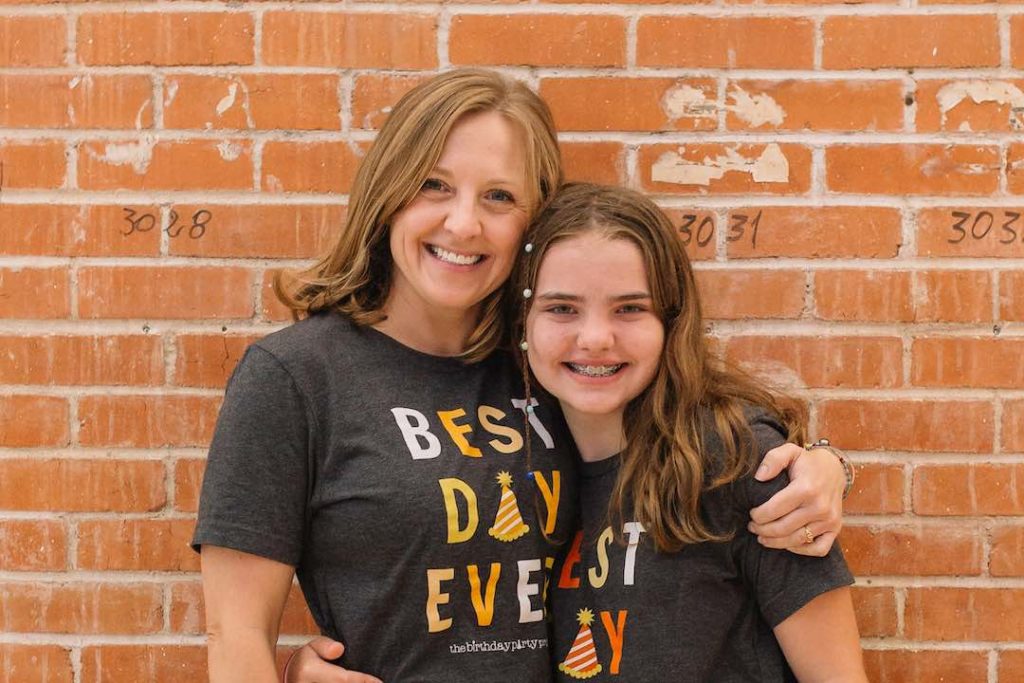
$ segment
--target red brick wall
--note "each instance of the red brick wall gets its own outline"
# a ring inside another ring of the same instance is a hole
[[[0,2],[0,683],[199,681],[205,678],[197,559],[187,547],[204,456],[225,380],[246,344],[286,319],[267,286],[275,269],[303,264],[324,248],[344,218],[346,195],[359,157],[399,92],[440,69],[469,63],[504,67],[536,87],[554,109],[571,177],[625,183],[652,193],[671,211],[698,267],[714,331],[728,353],[811,398],[814,431],[849,449],[861,470],[841,542],[859,579],[855,594],[871,680],[1005,683],[1024,679],[1024,196],[1024,6],[1013,2],[823,2],[480,3],[152,3]],[[289,606],[284,643],[301,642],[313,628],[296,594]]]

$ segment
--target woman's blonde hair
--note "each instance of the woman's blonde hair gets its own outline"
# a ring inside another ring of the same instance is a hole
[[[525,84],[492,70],[464,68],[442,73],[413,88],[399,100],[360,164],[350,194],[346,224],[332,250],[306,271],[281,273],[275,280],[274,291],[296,319],[326,310],[339,311],[361,325],[375,324],[385,317],[382,309],[388,297],[392,279],[392,261],[388,236],[390,219],[414,197],[437,162],[450,130],[459,119],[471,113],[494,111],[506,117],[520,132],[525,154],[529,212],[530,217],[562,182],[561,160],[553,120],[546,104]],[[483,359],[504,340],[503,300],[505,288],[501,287],[482,301],[480,318],[460,356],[469,362]]]
[[[659,550],[676,551],[686,544],[728,538],[728,533],[714,532],[701,517],[699,503],[701,493],[731,483],[754,468],[758,458],[747,418],[750,408],[761,407],[783,422],[791,439],[803,439],[803,411],[795,401],[776,395],[713,353],[706,335],[693,269],[670,220],[652,201],[638,193],[621,188],[582,183],[565,185],[537,217],[525,238],[533,247],[512,272],[515,290],[533,289],[544,256],[553,244],[594,230],[612,240],[627,240],[637,246],[643,258],[654,309],[664,325],[665,341],[656,375],[648,387],[628,404],[623,416],[625,440],[621,467],[609,510],[617,529],[628,513],[645,527]],[[525,339],[525,322],[530,307],[519,302],[518,310],[512,310],[514,339]],[[707,448],[712,430],[723,445],[724,458]]]

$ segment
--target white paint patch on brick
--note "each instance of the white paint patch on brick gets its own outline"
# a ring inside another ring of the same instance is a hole
[[[140,175],[144,174],[152,160],[152,156],[156,141],[152,136],[144,136],[144,138],[137,142],[107,144],[104,149],[104,154],[96,155],[90,150],[90,154],[104,162],[116,166],[131,165],[134,171]]]
[[[662,99],[661,106],[670,121],[675,121],[681,118],[691,118],[707,116],[715,110],[714,102],[709,102],[704,91],[686,84],[679,84],[668,89]]]
[[[236,143],[226,141],[222,141],[217,146],[218,151],[222,159],[226,161],[234,161],[240,156],[243,150],[242,146]]]
[[[165,88],[164,108],[171,105],[175,98],[179,88],[179,83],[175,80],[166,81]]]
[[[142,125],[142,118],[145,111],[148,107],[152,105],[152,97],[145,100],[137,112],[135,119],[135,126],[136,130],[141,130],[143,126]]]
[[[237,95],[238,87],[238,83],[229,83],[227,95],[218,102],[216,109],[218,116],[223,116],[224,113],[234,105]]]
[[[789,181],[789,167],[787,159],[777,144],[768,144],[760,155],[755,158],[748,158],[741,155],[734,149],[727,149],[724,155],[719,155],[714,158],[706,157],[699,163],[684,159],[682,155],[684,148],[678,152],[669,152],[661,156],[652,167],[652,181],[678,184],[709,185],[711,180],[722,178],[726,172],[733,171],[749,173],[755,182],[775,182],[784,183]]]
[[[763,93],[752,96],[737,85],[733,85],[733,91],[728,94],[735,104],[727,105],[727,109],[734,112],[740,119],[753,127],[757,127],[768,124],[779,127],[784,121],[787,114],[780,105],[771,97]]]
[[[1005,81],[1000,81],[974,79],[952,82],[940,88],[936,96],[940,108],[942,128],[946,125],[948,113],[962,102],[968,98],[976,104],[991,102],[1009,106],[1014,110],[1024,111],[1024,92],[1012,83]]]

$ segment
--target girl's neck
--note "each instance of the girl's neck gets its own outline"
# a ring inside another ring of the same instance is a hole
[[[626,447],[621,412],[611,415],[602,415],[598,416],[582,414],[563,404],[562,407],[565,418],[582,460],[586,462],[595,462],[609,458],[621,452]]]
[[[387,317],[373,327],[404,345],[421,352],[438,356],[457,356],[464,351],[469,337],[477,323],[477,310],[430,308],[407,301],[400,297],[391,296],[384,307],[384,312]]]

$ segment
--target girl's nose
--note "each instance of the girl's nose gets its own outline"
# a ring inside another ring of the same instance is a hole
[[[577,336],[577,344],[580,348],[592,351],[606,349],[613,344],[614,336],[610,322],[604,315],[586,315],[583,320]]]

